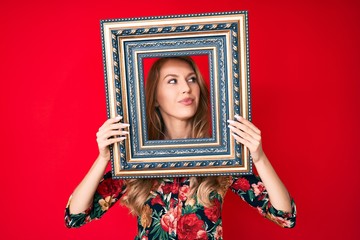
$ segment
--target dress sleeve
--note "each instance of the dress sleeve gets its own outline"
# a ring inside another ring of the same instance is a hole
[[[101,218],[103,214],[117,202],[123,195],[126,187],[122,179],[117,180],[112,178],[111,172],[109,170],[104,176],[100,182],[94,195],[92,205],[88,209],[83,212],[76,214],[71,214],[69,210],[69,206],[71,201],[71,195],[65,209],[65,225],[69,228],[74,228],[79,227],[95,219]]]
[[[246,175],[242,176],[234,176],[232,179],[232,183],[230,189],[236,194],[253,207],[257,209],[261,215],[270,220],[274,222],[280,226],[286,228],[294,228],[296,221],[296,206],[294,201],[291,197],[291,203],[292,211],[291,213],[278,210],[271,205],[268,194],[266,190],[264,185],[259,177],[255,175]]]

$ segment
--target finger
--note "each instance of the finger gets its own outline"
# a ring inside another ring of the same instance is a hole
[[[120,136],[125,136],[129,134],[129,132],[128,131],[118,130],[109,130],[103,133],[103,134],[99,136],[99,138],[107,140],[106,139],[113,137]]]
[[[102,135],[110,130],[116,130],[123,129],[130,126],[130,124],[124,123],[113,123],[109,125],[109,123],[104,124],[101,128],[100,127],[96,135],[97,137]]]
[[[250,137],[259,141],[261,139],[260,135],[253,131],[253,129],[240,122],[232,120],[228,120],[229,126],[231,126],[233,127],[235,132],[241,131],[244,132],[250,136],[252,136]],[[237,130],[239,131],[235,131],[235,129]]]
[[[249,149],[251,147],[251,143],[245,139],[240,137],[233,132],[231,132],[231,134],[237,142],[242,144]]]
[[[123,117],[119,115],[120,116],[113,117],[115,118],[111,118],[105,121],[103,125],[98,129],[101,130],[107,127],[112,124],[119,122]]]
[[[102,149],[107,147],[111,145],[111,144],[118,143],[126,139],[126,137],[116,137],[118,138],[114,138],[108,139],[99,143],[99,148]]]
[[[113,130],[119,129],[123,129],[130,126],[130,124],[124,123],[115,123],[110,125],[106,128],[108,129]]]
[[[231,135],[234,137],[238,144],[239,143],[240,143],[244,145],[250,152],[252,154],[254,153],[257,148],[258,150],[259,144],[258,146],[259,142],[255,142],[249,141],[246,139],[239,136],[238,135],[231,131]]]
[[[252,136],[246,132],[234,127],[235,126],[229,125],[227,126],[230,128],[231,132],[235,134],[241,138],[242,138],[249,142],[253,144],[256,144],[257,141]]]
[[[108,145],[120,142],[126,139],[126,137],[116,137],[118,138],[113,138],[106,140],[106,143],[108,143]]]
[[[124,123],[113,123],[113,124],[106,126],[102,126],[96,134],[97,137],[101,136],[112,130],[121,130],[130,126],[130,124]]]
[[[115,123],[117,124],[112,124],[104,127],[98,130],[100,131],[97,132],[97,136],[99,136],[103,135],[108,132],[112,130],[120,130],[125,131],[122,129],[124,129],[130,126],[130,124],[120,123]]]
[[[252,123],[246,119],[238,115],[233,116],[240,122],[252,129],[254,132],[260,135],[261,133],[261,131]]]

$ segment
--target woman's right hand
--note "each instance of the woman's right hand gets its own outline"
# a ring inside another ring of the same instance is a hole
[[[126,135],[128,135],[128,131],[123,130],[130,125],[129,124],[118,122],[123,118],[120,116],[116,116],[118,117],[108,119],[99,129],[96,135],[97,136],[97,140],[99,151],[99,157],[105,161],[109,161],[110,159],[110,151],[109,146],[112,144],[120,142],[126,139]]]
[[[99,129],[96,135],[99,151],[99,155],[86,175],[74,191],[71,200],[71,205],[69,201],[69,210],[71,214],[77,214],[81,213],[87,209],[92,206],[94,194],[95,193],[100,181],[102,178],[107,166],[110,159],[110,152],[109,145],[123,141],[126,137],[124,136],[128,135],[128,131],[123,130],[130,124],[120,123],[121,118],[123,117],[119,116],[114,118],[108,119]]]

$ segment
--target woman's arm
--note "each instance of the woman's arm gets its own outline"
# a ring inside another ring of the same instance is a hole
[[[256,162],[254,159],[254,164],[261,179],[267,190],[271,204],[277,209],[285,212],[292,213],[291,200],[289,194],[285,186],[282,182],[278,176],[275,171],[265,154],[263,154]]]
[[[93,201],[94,194],[96,190],[98,185],[104,174],[104,172],[108,164],[108,160],[103,158],[99,155],[94,163],[91,168],[83,179],[73,192],[69,206],[70,214],[77,214],[83,212],[90,207]]]
[[[123,118],[119,116],[118,117],[109,119],[100,127],[97,133],[97,140],[99,151],[99,155],[89,171],[74,191],[71,198],[71,202],[69,204],[69,210],[70,214],[76,214],[81,213],[88,209],[92,204],[94,195],[97,188],[101,179],[103,178],[104,172],[109,162],[110,158],[110,154],[109,145],[122,141],[126,138],[125,135],[129,133],[123,130],[124,128],[129,126],[129,124],[119,123],[119,121]]]
[[[286,188],[276,173],[270,162],[266,156],[262,148],[261,137],[261,133],[259,129],[247,120],[239,116],[235,116],[237,121],[228,120],[230,129],[232,134],[236,140],[240,143],[244,144],[249,150],[258,173],[267,191],[272,206],[279,210],[290,213],[292,212],[291,199],[288,192]]]

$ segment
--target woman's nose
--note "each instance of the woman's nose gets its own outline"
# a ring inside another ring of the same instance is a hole
[[[188,82],[185,80],[180,82],[182,82],[182,83],[180,87],[181,87],[181,93],[188,93],[192,90],[191,89]]]

